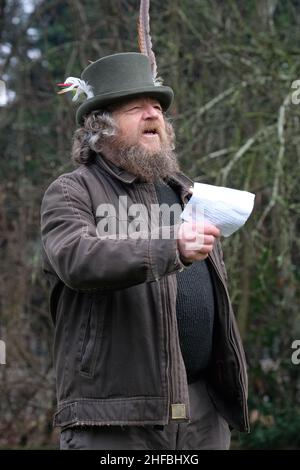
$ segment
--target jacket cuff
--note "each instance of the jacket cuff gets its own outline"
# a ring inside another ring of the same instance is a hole
[[[178,249],[178,246],[176,250],[176,251],[178,259],[178,262],[181,266],[180,271],[184,271],[182,270],[189,268],[193,263],[193,261],[189,262],[185,261],[183,261],[180,255],[180,253]]]
[[[165,275],[181,271],[189,267],[193,263],[186,264],[181,260],[179,251],[177,245],[177,236],[179,225],[173,226],[165,226],[161,227],[154,233],[152,233],[152,237],[149,244],[149,253],[150,265],[152,273],[152,279],[157,280]]]

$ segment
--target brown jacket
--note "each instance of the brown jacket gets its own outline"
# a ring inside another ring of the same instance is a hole
[[[55,326],[54,361],[56,370],[58,407],[53,423],[59,427],[82,424],[101,425],[107,424],[124,425],[165,425],[171,420],[185,421],[190,418],[188,391],[185,369],[179,345],[176,314],[176,274],[183,266],[178,256],[176,239],[153,238],[141,239],[123,238],[113,239],[97,236],[97,207],[104,203],[113,204],[117,209],[120,196],[127,196],[128,204],[141,203],[147,206],[158,203],[153,183],[137,183],[134,176],[99,158],[93,164],[80,166],[75,171],[61,176],[49,186],[43,198],[41,214],[42,245],[44,269],[51,286],[50,309]],[[220,412],[232,427],[242,431],[249,431],[247,407],[247,379],[245,358],[226,286],[226,274],[219,243],[208,258],[216,293],[218,310],[214,331],[212,362],[208,371],[208,383],[211,396]],[[172,185],[180,193],[182,202],[186,203],[192,181],[182,174],[172,179]]]

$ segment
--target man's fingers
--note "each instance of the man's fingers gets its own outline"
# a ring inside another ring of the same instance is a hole
[[[193,260],[196,261],[201,261],[207,258],[208,257],[208,253],[205,254],[199,253],[198,254],[194,256]]]
[[[184,239],[187,241],[192,241],[196,240],[196,239],[198,236],[198,234],[192,231],[185,231],[184,234]]]
[[[213,249],[213,245],[204,245],[200,247],[199,252],[205,254],[210,253]]]
[[[215,241],[215,236],[211,235],[204,235],[203,240],[203,245],[213,245]]]
[[[188,241],[194,241],[198,244],[203,245],[212,245],[215,243],[216,237],[217,236],[212,235],[208,235],[201,233],[197,233],[196,235],[193,231],[192,233],[187,233],[185,236],[185,240]]]
[[[216,238],[215,237],[211,235],[196,234],[185,234],[184,239],[182,239],[182,241],[183,245],[186,250],[198,252],[202,251],[202,249],[206,252],[207,250],[211,251],[215,242]]]
[[[214,225],[206,222],[204,223],[200,223],[198,224],[194,222],[193,221],[190,225],[190,228],[192,232],[196,232],[200,234],[203,234],[212,235],[215,237],[220,237],[221,235],[221,233],[219,229]]]
[[[215,237],[220,237],[221,233],[219,229],[215,226],[211,224],[204,224],[204,234],[207,235],[213,235]]]

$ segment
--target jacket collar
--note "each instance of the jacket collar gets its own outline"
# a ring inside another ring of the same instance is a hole
[[[112,176],[125,183],[133,183],[137,178],[136,176],[118,167],[101,155],[99,155],[96,159],[96,164],[99,166]]]
[[[179,192],[182,201],[185,205],[187,203],[192,194],[191,188],[193,187],[193,180],[192,180],[184,174],[180,172],[170,178],[169,183],[173,188]]]
[[[130,184],[136,181],[137,177],[123,169],[118,167],[110,161],[101,155],[96,157],[96,164],[109,174],[124,183]],[[193,193],[189,190],[193,185],[193,180],[192,180],[184,174],[180,172],[170,178],[169,184],[181,194],[181,198],[183,202],[187,202],[185,199]]]

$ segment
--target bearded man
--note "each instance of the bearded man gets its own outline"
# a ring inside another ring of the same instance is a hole
[[[148,58],[140,53],[124,53],[105,57],[89,65],[82,74],[85,86],[94,93],[77,109],[77,121],[80,127],[74,135],[73,160],[80,165],[70,173],[59,176],[48,188],[42,201],[41,220],[44,270],[51,285],[50,308],[55,327],[54,362],[56,371],[58,408],[53,423],[61,428],[61,449],[133,449],[162,450],[228,449],[230,444],[230,428],[248,432],[247,395],[247,380],[244,354],[226,286],[226,274],[219,241],[220,231],[210,223],[200,226],[180,221],[178,216],[189,199],[193,182],[180,171],[174,148],[174,130],[165,113],[172,103],[173,90],[153,81]],[[133,222],[131,208],[136,205],[140,208],[139,222],[147,221],[148,230],[136,231],[133,237],[122,229]],[[161,208],[180,208],[172,211],[161,210],[154,221],[150,218],[152,205]],[[99,233],[98,227],[109,226],[113,221],[114,233]]]

